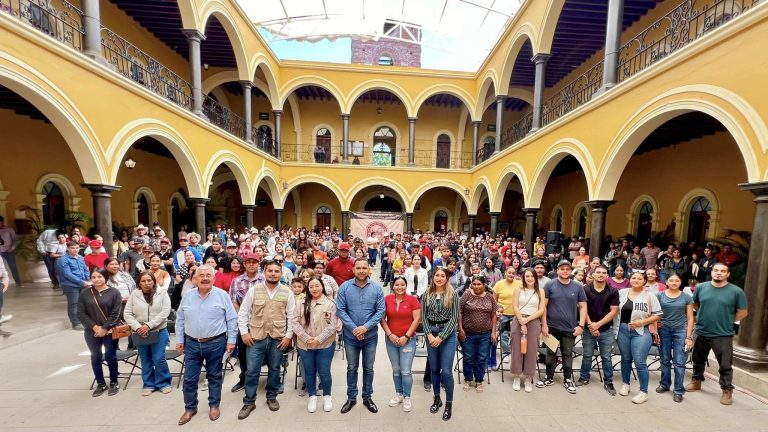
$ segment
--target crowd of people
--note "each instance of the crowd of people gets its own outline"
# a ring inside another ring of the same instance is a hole
[[[178,424],[187,424],[197,412],[200,374],[205,369],[210,420],[219,418],[222,386],[222,357],[236,355],[241,372],[232,392],[245,391],[238,419],[247,418],[254,409],[262,365],[268,368],[264,400],[271,411],[279,411],[278,395],[283,392],[280,375],[291,349],[298,351],[309,412],[333,410],[331,365],[336,351],[344,348],[347,362],[347,396],[339,412],[347,413],[357,404],[359,369],[362,360],[362,404],[372,413],[379,411],[372,399],[375,356],[381,326],[396,391],[388,405],[412,411],[413,363],[419,338],[428,352],[423,387],[434,395],[429,410],[448,421],[452,416],[454,389],[453,371],[457,348],[462,354],[463,391],[482,393],[486,372],[509,362],[513,391],[552,387],[559,364],[563,388],[572,395],[591,382],[594,355],[599,355],[604,389],[610,395],[630,395],[630,378],[634,368],[639,386],[631,401],[638,404],[649,400],[649,376],[647,362],[651,345],[659,345],[661,376],[656,393],[672,392],[674,402],[682,402],[685,392],[700,390],[706,358],[712,349],[720,365],[721,404],[732,404],[732,363],[734,323],[747,316],[744,290],[728,282],[729,266],[735,262],[732,249],[690,245],[659,250],[650,239],[642,249],[631,238],[610,244],[604,257],[588,257],[588,245],[577,237],[552,250],[537,237],[530,255],[522,239],[446,233],[384,233],[381,238],[345,236],[328,229],[252,229],[237,234],[220,225],[205,236],[183,231],[178,233],[176,249],[160,227],[137,226],[131,236],[119,236],[111,255],[104,251],[100,239],[61,235],[41,238],[42,250],[51,251],[53,281],[68,297],[68,315],[74,328],[84,329],[97,385],[92,395],[118,394],[116,351],[119,343],[110,333],[124,321],[133,332],[129,345],[138,349],[142,362],[143,395],[171,392],[170,375],[165,358],[169,317],[174,323],[176,349],[185,355],[183,386],[185,410]],[[614,388],[612,355],[616,346],[620,355],[621,387]],[[545,347],[545,373],[535,380],[540,346]],[[685,366],[691,352],[693,367],[692,380],[684,386]],[[574,346],[583,347],[580,366],[574,375]],[[101,361],[108,365],[110,384],[106,384]]]

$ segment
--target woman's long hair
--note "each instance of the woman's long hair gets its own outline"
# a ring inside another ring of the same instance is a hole
[[[152,301],[156,292],[157,288],[157,281],[153,273],[149,269],[144,271],[140,272],[137,276],[135,280],[137,288],[141,290],[140,282],[143,276],[146,275],[150,276],[153,283],[152,290],[151,288],[149,299],[149,303],[150,307],[152,305]]]
[[[454,294],[454,290],[449,281],[450,276],[447,271],[447,269],[443,267],[440,267],[434,270],[433,277],[428,290],[426,294],[427,294],[428,301],[436,296],[436,287],[434,283],[434,276],[437,272],[441,272],[445,275],[446,279],[445,292],[443,303],[446,308],[450,308],[452,305]]]
[[[527,283],[525,282],[525,278],[526,274],[530,273],[533,277],[534,282],[533,284],[533,288],[536,295],[540,298],[541,298],[540,293],[540,288],[538,282],[538,278],[536,272],[531,268],[525,268],[523,271],[522,279],[524,288],[527,288]]]
[[[311,304],[311,300],[312,296],[309,290],[309,284],[312,280],[316,280],[320,283],[322,288],[321,295],[325,296],[325,289],[324,284],[321,279],[313,275],[307,282],[307,283],[304,287],[304,292],[305,296],[303,301],[304,301],[303,315],[304,317],[304,325],[310,324]]]

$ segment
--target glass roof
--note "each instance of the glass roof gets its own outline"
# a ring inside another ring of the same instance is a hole
[[[416,41],[422,46],[422,68],[476,72],[489,53],[512,17],[524,0],[237,0],[280,59],[323,61],[351,63],[351,39],[368,40],[393,39]],[[420,30],[420,34],[412,35],[414,27]]]

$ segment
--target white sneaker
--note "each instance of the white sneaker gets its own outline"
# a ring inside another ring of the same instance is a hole
[[[520,388],[521,381],[519,377],[515,377],[513,380],[512,387],[514,391],[520,391],[521,387]]]
[[[636,404],[641,404],[647,401],[648,399],[648,394],[645,392],[639,392],[636,396],[632,398],[632,402]]]
[[[332,396],[328,395],[322,396],[324,401],[323,408],[325,412],[331,412],[333,408]]]
[[[204,382],[201,387],[201,391],[208,391],[208,381],[209,380],[205,379]]]
[[[11,320],[13,317],[13,315],[7,314],[5,315],[0,315],[0,324],[4,323]]]
[[[629,394],[630,390],[630,385],[628,384],[622,384],[621,389],[620,387],[619,394],[622,396],[626,396]]]
[[[509,364],[511,359],[511,355],[508,355],[504,358],[503,363],[505,364]]]
[[[524,386],[525,392],[530,393],[533,391],[533,384],[532,380],[529,380],[527,379]]]
[[[396,406],[403,402],[403,395],[399,393],[396,393],[391,399],[388,406],[392,407]]]
[[[412,409],[412,405],[411,398],[409,397],[404,397],[403,400],[403,411],[406,412],[410,412]]]
[[[307,408],[309,413],[315,413],[317,409],[317,396],[310,396],[308,402]]]

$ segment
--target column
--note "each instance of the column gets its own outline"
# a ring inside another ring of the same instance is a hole
[[[550,57],[550,54],[537,54],[531,59],[535,63],[534,102],[532,124],[532,132],[537,130],[542,127],[542,121],[544,97],[544,92],[546,85],[545,77],[546,65]]]
[[[189,46],[189,59],[191,75],[192,93],[192,110],[195,115],[203,116],[202,74],[201,55],[201,42],[206,39],[205,35],[197,30],[182,30],[187,38]]]
[[[417,118],[413,117],[408,117],[409,127],[409,145],[408,162],[408,166],[415,166],[414,159],[415,161],[415,127]]]
[[[507,97],[504,95],[496,96],[496,131],[495,146],[494,153],[498,153],[501,148],[501,139],[503,132],[503,125],[504,103]]]
[[[612,200],[596,200],[594,201],[585,201],[591,207],[591,230],[590,241],[589,256],[593,257],[595,256],[602,257],[603,243],[605,236],[605,221],[607,208],[616,202]]]
[[[83,53],[87,56],[101,63],[106,65],[107,63],[102,54],[101,39],[101,32],[100,13],[99,0],[83,0],[81,4],[83,10],[83,14],[82,18],[83,22],[84,39],[83,44]]]
[[[202,239],[205,239],[207,234],[206,225],[205,211],[207,203],[211,200],[206,198],[187,198],[193,208],[195,218],[196,226],[195,231],[200,235]]]
[[[471,238],[474,236],[474,228],[476,217],[476,215],[470,215],[469,214],[468,219],[469,230],[468,237]]]
[[[413,232],[413,217],[414,213],[410,212],[406,214],[406,231],[409,232]]]
[[[249,81],[245,80],[241,82],[243,88],[244,102],[244,109],[245,131],[245,141],[253,144],[252,129],[252,90],[253,84]]]
[[[618,78],[618,68],[619,54],[621,47],[621,33],[623,26],[623,16],[624,0],[609,0],[608,5],[608,11],[606,31],[603,78],[603,84],[598,94],[609,90],[617,84]]]
[[[341,235],[342,241],[346,241],[346,237],[349,231],[349,211],[342,211],[341,214]]]
[[[242,205],[243,209],[245,210],[246,222],[246,227],[249,228],[254,227],[254,220],[253,222],[254,211],[256,206],[254,205]]]
[[[477,158],[479,147],[480,131],[481,121],[472,121],[473,133],[473,137],[472,166],[476,166],[478,162]]]
[[[535,256],[536,252],[537,251],[533,251],[533,246],[535,241],[536,229],[536,219],[537,215],[540,210],[539,208],[523,208],[524,215],[526,220],[525,233],[525,244],[530,256]]]
[[[347,164],[349,163],[349,124],[350,114],[341,114],[343,127],[342,130],[342,163]]]
[[[93,205],[94,225],[97,233],[103,237],[103,245],[109,256],[112,256],[112,226],[111,203],[111,196],[112,192],[119,190],[120,186],[97,184],[81,184],[81,186],[88,189],[92,195]]]
[[[282,132],[281,128],[281,124],[282,110],[273,110],[275,121],[274,151],[274,156],[281,160],[281,132]]]
[[[282,218],[282,209],[276,209],[274,210],[275,214],[275,230],[277,231],[281,230],[283,225]]]
[[[497,235],[498,221],[500,214],[500,212],[490,212],[490,219],[491,217],[490,226],[490,235],[493,239]]]
[[[742,184],[738,186],[744,191],[749,191],[755,195],[755,215],[748,259],[744,290],[748,301],[748,316],[740,322],[740,328],[734,348],[734,363],[738,366],[751,371],[768,371],[768,352],[765,347],[768,342],[768,329],[765,324],[768,317],[768,268],[765,264],[768,260],[768,182]]]

